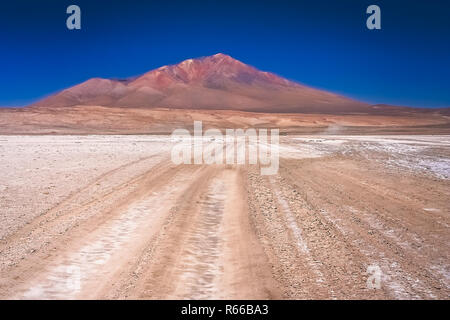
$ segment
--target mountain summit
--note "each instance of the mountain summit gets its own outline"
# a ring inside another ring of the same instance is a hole
[[[223,89],[232,83],[244,85],[256,84],[261,85],[274,85],[295,86],[296,84],[270,73],[262,72],[231,57],[221,53],[212,56],[196,59],[189,59],[175,65],[165,66],[149,72],[132,82],[132,86],[149,86],[153,88],[165,89],[175,84],[198,85],[214,89]]]
[[[188,59],[176,65],[164,66],[146,73],[138,77],[124,80],[116,80],[97,78],[90,79],[76,86],[66,89],[35,104],[32,106],[57,107],[66,107],[80,105],[151,108],[200,109],[217,109],[251,111],[270,112],[346,113],[353,112],[366,112],[372,109],[369,105],[341,96],[324,91],[311,88],[286,79],[269,72],[264,72],[241,62],[225,54],[219,53],[214,55],[195,59]]]

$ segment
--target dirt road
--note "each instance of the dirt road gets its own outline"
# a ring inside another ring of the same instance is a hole
[[[170,160],[170,144],[165,137],[128,136],[90,137],[17,137],[2,137],[1,187],[0,298],[17,299],[344,299],[354,298],[375,299],[433,299],[450,297],[450,222],[449,141],[447,137],[287,137],[282,141],[280,169],[277,175],[262,176],[258,167],[250,165],[173,165]],[[380,273],[379,287],[373,288],[366,283],[373,270]]]

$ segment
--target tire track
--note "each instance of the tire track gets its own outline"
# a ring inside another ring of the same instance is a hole
[[[370,265],[379,265],[383,274],[382,281],[383,287],[367,297],[375,298],[379,297],[401,299],[435,298],[439,288],[431,274],[423,278],[427,272],[423,267],[430,259],[424,259],[421,252],[431,253],[433,251],[423,251],[419,248],[427,244],[405,228],[400,229],[394,218],[385,216],[390,214],[384,206],[399,206],[396,214],[404,210],[401,205],[388,199],[377,201],[377,205],[366,209],[370,204],[370,199],[378,194],[368,194],[364,187],[359,185],[349,187],[348,183],[353,184],[357,181],[351,177],[347,180],[341,168],[334,166],[335,174],[329,173],[327,163],[323,163],[321,172],[314,171],[314,176],[307,170],[300,171],[298,167],[293,168],[288,166],[286,170],[282,170],[282,176],[289,185],[288,189],[294,202],[298,202],[297,207],[306,207],[326,225],[335,230],[336,240],[351,248],[355,254],[350,255],[351,263],[360,264],[363,269]],[[358,294],[358,285],[350,289],[360,296],[370,294],[363,291]],[[420,246],[414,250],[408,243],[415,244],[419,240]],[[361,273],[361,283],[368,276]],[[368,212],[364,210],[376,211],[377,215]],[[354,195],[354,190],[358,190],[358,197]],[[395,235],[396,230],[402,239]],[[299,180],[303,184],[299,188]],[[333,179],[339,179],[338,183]]]
[[[84,297],[94,297],[109,280],[114,277],[114,273],[131,260],[135,254],[140,252],[142,246],[153,233],[158,231],[158,227],[165,218],[167,211],[165,204],[172,202],[175,193],[179,192],[181,186],[185,186],[191,175],[191,170],[172,170],[165,173],[154,186],[147,188],[145,194],[136,198],[126,206],[122,206],[119,213],[113,218],[103,222],[99,220],[93,228],[93,233],[75,238],[65,251],[55,255],[54,261],[48,262],[46,267],[23,286],[16,298],[37,299],[72,299]]]
[[[125,296],[149,299],[212,299],[247,298],[266,298],[277,295],[275,286],[267,267],[267,263],[253,233],[249,224],[246,202],[238,182],[239,171],[226,169],[222,166],[207,166],[190,189],[179,200],[173,210],[173,218],[162,230],[159,239],[145,265],[135,282],[140,283]]]
[[[115,169],[84,188],[47,212],[2,241],[0,245],[1,260],[0,269],[4,271],[8,268],[15,266],[28,255],[42,249],[56,238],[61,236],[71,229],[91,218],[106,210],[111,210],[116,206],[130,197],[130,193],[134,190],[137,190],[142,183],[152,175],[160,170],[168,170],[169,168],[165,163],[151,162],[152,167],[143,173],[136,175],[117,185],[113,185],[112,188],[104,193],[98,194],[90,190],[90,186],[96,185],[100,181],[106,177],[112,176],[116,173],[141,161],[133,161],[133,162]],[[80,203],[76,202],[77,198],[88,197],[87,201]]]
[[[221,295],[219,281],[223,267],[220,262],[223,253],[224,237],[222,223],[224,212],[225,190],[224,183],[216,178],[211,181],[208,192],[199,204],[200,208],[197,222],[193,228],[188,231],[182,254],[181,252],[182,257],[179,261],[180,265],[177,283],[179,284],[172,295],[173,298],[190,299],[217,299]]]

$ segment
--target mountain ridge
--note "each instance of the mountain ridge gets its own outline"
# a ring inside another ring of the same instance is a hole
[[[79,105],[93,105],[117,107],[165,108],[184,109],[227,110],[235,110],[257,112],[281,113],[324,112],[340,113],[353,112],[371,112],[371,105],[339,95],[322,90],[315,89],[287,79],[270,72],[262,71],[222,53],[193,59],[187,59],[177,64],[163,66],[149,71],[139,76],[126,79],[120,79],[92,78],[41,100],[31,105],[35,107],[67,107]]]

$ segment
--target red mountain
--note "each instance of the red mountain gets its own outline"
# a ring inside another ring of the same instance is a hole
[[[195,109],[218,109],[267,112],[324,113],[365,113],[375,111],[371,106],[345,97],[324,91],[311,88],[288,80],[268,72],[262,72],[227,55],[219,53],[215,55],[196,59],[189,59],[175,65],[164,66],[144,74],[136,78],[124,80],[114,80],[94,78],[73,87],[66,89],[35,104],[32,106],[59,107],[82,105],[124,107]]]

